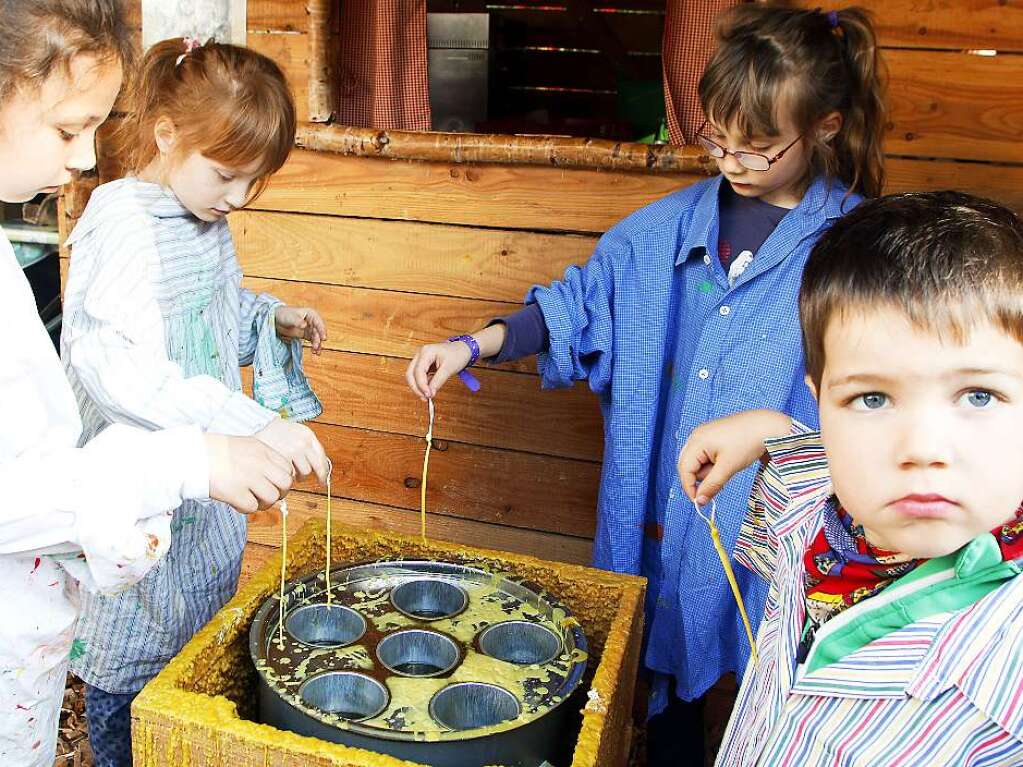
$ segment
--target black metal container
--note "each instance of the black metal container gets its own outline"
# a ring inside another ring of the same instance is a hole
[[[328,606],[323,572],[289,583],[285,588],[284,627],[281,631],[279,594],[269,597],[257,613],[250,631],[250,652],[258,673],[260,721],[279,728],[436,767],[537,767],[560,754],[571,729],[571,707],[564,702],[578,689],[586,666],[586,640],[578,624],[558,601],[507,578],[456,563],[396,561],[360,565],[331,572],[331,602]]]

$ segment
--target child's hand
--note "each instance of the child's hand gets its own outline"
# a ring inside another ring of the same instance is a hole
[[[281,454],[298,476],[303,478],[315,473],[322,485],[326,483],[328,471],[328,460],[325,452],[312,430],[302,424],[276,419],[255,435],[256,439]]]
[[[307,307],[299,308],[281,305],[277,307],[275,314],[276,331],[278,336],[283,339],[289,338],[304,339],[310,341],[314,354],[319,354],[323,343],[327,337],[325,324],[322,318],[316,310]]]
[[[466,343],[459,341],[425,345],[418,351],[409,364],[406,371],[406,380],[411,390],[424,401],[434,397],[447,380],[465,368],[471,359],[471,351]]]
[[[252,513],[269,507],[287,494],[293,482],[293,475],[290,463],[276,451],[253,437],[241,437],[207,434],[205,438],[208,452],[210,498],[226,503],[243,513]]]
[[[703,424],[694,430],[680,452],[678,470],[682,486],[688,496],[702,506],[709,502],[734,475],[762,457],[765,453],[764,440],[788,434],[791,428],[791,420],[788,415],[768,410],[755,410],[740,413]]]

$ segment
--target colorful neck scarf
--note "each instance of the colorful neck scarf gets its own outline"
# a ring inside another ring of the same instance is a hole
[[[927,560],[923,559],[904,560],[897,553],[874,547],[866,540],[862,526],[856,524],[846,511],[833,502],[827,507],[823,525],[804,555],[807,622],[800,647],[799,660],[805,658],[818,628],[833,617],[861,601],[877,594]],[[1012,521],[991,530],[997,541],[1004,561],[1023,557],[1023,504]]]

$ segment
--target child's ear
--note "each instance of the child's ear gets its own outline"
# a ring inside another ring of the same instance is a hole
[[[813,380],[809,374],[807,374],[804,379],[807,386],[815,400],[819,401],[819,393],[816,385]]]
[[[818,121],[816,130],[818,140],[824,143],[827,143],[834,139],[841,129],[843,124],[843,118],[841,113],[836,110],[827,114]]]
[[[171,153],[176,142],[176,129],[173,122],[167,117],[161,116],[154,125],[154,138],[158,149],[161,154],[166,155]]]

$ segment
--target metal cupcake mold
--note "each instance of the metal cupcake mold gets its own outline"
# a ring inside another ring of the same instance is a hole
[[[387,688],[377,680],[360,673],[345,671],[321,673],[306,680],[299,689],[299,695],[303,702],[320,710],[350,721],[362,721],[378,715],[387,708],[390,698]]]
[[[429,704],[430,715],[438,722],[452,730],[463,731],[490,727],[518,717],[521,711],[520,703],[511,692],[496,685],[476,682],[467,682],[447,686],[434,695]]]
[[[392,605],[400,612],[410,617],[425,621],[433,621],[454,616],[464,611],[468,604],[468,595],[464,589],[448,581],[434,578],[409,580],[393,589],[390,597]]]
[[[545,664],[556,658],[562,653],[563,645],[562,640],[551,630],[541,625],[525,621],[506,621],[486,627],[478,636],[478,643],[481,651],[487,655],[517,665],[528,665]]]
[[[377,646],[377,657],[388,670],[401,676],[414,677],[436,677],[452,670],[459,662],[461,653],[457,645],[452,639],[437,632],[419,629],[397,631],[384,637]]]
[[[318,647],[342,647],[354,643],[365,634],[367,626],[365,618],[355,610],[342,605],[310,604],[295,608],[288,613],[285,619],[285,631],[300,642]]]

